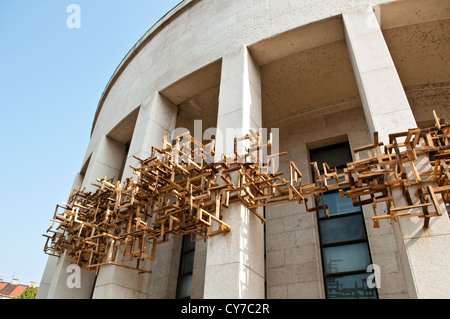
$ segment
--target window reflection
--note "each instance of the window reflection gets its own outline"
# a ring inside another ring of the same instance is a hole
[[[364,240],[366,239],[366,235],[364,227],[364,222],[363,218],[361,214],[345,216],[338,218],[326,219],[320,220],[320,236],[322,245],[327,245],[336,243],[351,242],[351,241]],[[342,231],[344,229],[347,231]]]
[[[367,243],[359,243],[357,244],[343,245],[328,247],[323,248],[323,257],[324,271],[325,275],[333,273],[339,273],[357,271],[361,270],[365,270],[369,264],[371,264]]]
[[[372,264],[363,215],[360,207],[354,207],[351,199],[341,197],[339,192],[324,194],[324,201],[329,209],[329,218],[325,218],[323,210],[318,211],[320,242],[322,250],[322,259],[327,298],[378,298],[377,290],[373,288],[368,288],[366,282],[370,273],[366,272],[367,266]],[[342,143],[331,146],[310,151],[310,158],[312,162],[316,161],[321,169],[324,160],[332,168],[337,168],[338,172],[343,172],[347,162],[352,162],[350,147],[348,143]]]
[[[377,299],[376,289],[369,289],[367,286],[367,279],[370,274],[365,274],[359,274],[343,276],[335,276],[326,278],[326,283],[327,295],[329,299]]]
[[[190,275],[184,276],[179,279],[177,293],[177,298],[180,299],[185,299],[190,298],[192,282],[192,274]]]
[[[353,204],[352,199],[346,197],[342,198],[338,192],[333,192],[335,193],[330,193],[324,194],[325,203],[328,207],[330,216],[334,216],[344,214],[355,212],[360,212],[360,207],[354,207]],[[319,218],[323,218],[324,214],[323,210],[319,210]]]
[[[191,239],[190,234],[183,236],[182,248],[181,250],[180,263],[177,288],[176,298],[181,299],[186,299],[190,298],[191,292],[194,259],[195,249],[195,242],[192,242]]]

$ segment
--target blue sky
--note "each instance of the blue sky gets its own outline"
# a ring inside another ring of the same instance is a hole
[[[23,285],[32,281],[40,282],[48,256],[43,253],[45,239],[42,235],[49,226],[56,204],[66,201],[76,174],[80,171],[83,158],[88,144],[95,111],[102,93],[113,72],[130,49],[157,21],[182,0],[69,0],[0,0],[0,125],[1,147],[0,168],[1,172],[0,195],[0,277],[9,282],[13,276]],[[71,3],[80,7],[80,28],[68,28],[66,21],[72,13],[65,10]]]

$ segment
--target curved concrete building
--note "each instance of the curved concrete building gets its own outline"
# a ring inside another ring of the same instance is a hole
[[[142,37],[124,58],[113,74],[102,95],[94,118],[90,142],[74,184],[89,189],[96,178],[105,176],[119,180],[132,176],[130,165],[137,165],[134,156],[145,158],[150,156],[152,146],[161,147],[164,134],[170,136],[174,128],[186,128],[193,134],[201,120],[201,135],[208,128],[240,128],[244,130],[264,128],[276,132],[280,150],[289,153],[280,159],[280,171],[288,170],[289,161],[294,161],[305,175],[304,180],[312,182],[309,161],[332,156],[338,166],[353,159],[351,149],[373,143],[373,133],[377,131],[381,140],[386,142],[389,134],[412,128],[434,126],[433,109],[441,118],[450,119],[450,1],[441,0],[184,0],[169,12]],[[383,222],[375,229],[372,225],[373,208],[369,205],[346,211],[345,204],[336,199],[336,209],[342,210],[344,217],[322,221],[320,214],[306,212],[304,206],[290,203],[265,207],[266,225],[237,208],[230,215],[233,232],[190,244],[179,237],[158,246],[150,274],[112,265],[102,266],[97,276],[82,269],[80,287],[69,288],[68,261],[50,256],[41,281],[38,298],[403,298],[447,298],[450,294],[450,227],[448,215],[433,219],[434,226],[427,232],[410,220],[395,223]],[[366,268],[373,264],[378,266],[380,280],[375,287],[359,286],[370,274]],[[332,237],[333,229],[346,229],[355,236],[350,239]]]

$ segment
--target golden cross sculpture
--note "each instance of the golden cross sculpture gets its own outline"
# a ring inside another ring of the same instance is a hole
[[[450,122],[444,122],[433,113],[436,123],[434,127],[424,129],[416,128],[403,132],[389,135],[389,145],[384,145],[378,139],[378,134],[374,133],[374,144],[353,149],[355,161],[348,163],[342,173],[324,163],[321,171],[316,162],[310,163],[315,183],[302,184],[302,174],[293,161],[289,162],[289,178],[283,178],[283,172],[272,172],[270,168],[274,158],[288,153],[273,154],[262,158],[261,152],[271,147],[271,141],[263,144],[259,132],[250,131],[246,136],[234,139],[234,156],[228,157],[223,155],[218,162],[208,161],[214,153],[214,142],[204,145],[186,133],[177,137],[174,144],[169,143],[165,136],[161,150],[153,146],[151,156],[145,160],[137,158],[139,165],[133,168],[135,176],[122,183],[105,178],[97,179],[96,192],[89,192],[84,189],[73,188],[67,203],[56,206],[51,226],[44,235],[47,239],[44,250],[47,254],[59,257],[65,254],[71,261],[88,270],[97,273],[100,266],[112,264],[150,273],[143,265],[144,260],[154,261],[156,244],[167,242],[173,236],[191,235],[191,241],[204,240],[208,237],[230,231],[232,226],[223,221],[231,202],[240,202],[265,223],[260,207],[288,202],[297,202],[305,205],[307,212],[323,211],[325,217],[329,217],[329,210],[324,198],[326,193],[339,191],[341,196],[350,198],[355,206],[372,204],[374,208],[382,202],[386,204],[386,214],[377,216],[375,208],[373,219],[374,227],[379,227],[379,220],[386,219],[396,221],[400,218],[417,216],[424,219],[424,227],[429,227],[429,218],[444,214],[441,204],[450,205]],[[393,192],[400,189],[406,205],[395,206]],[[425,157],[430,160],[427,169],[417,169],[417,161]],[[247,143],[243,153],[238,152],[238,143]]]

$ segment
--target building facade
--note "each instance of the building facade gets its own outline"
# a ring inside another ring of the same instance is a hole
[[[308,163],[332,158],[338,168],[353,160],[352,149],[372,143],[374,132],[378,132],[381,141],[388,142],[388,134],[433,125],[433,109],[443,118],[450,119],[450,1],[443,0],[184,0],[167,14],[138,41],[114,72],[100,100],[95,116],[89,145],[74,185],[90,189],[96,178],[105,176],[121,181],[133,175],[130,166],[137,165],[134,156],[145,158],[150,156],[152,146],[161,147],[164,134],[170,137],[175,128],[186,128],[193,134],[199,129],[194,120],[201,120],[201,135],[207,128],[231,128],[276,130],[280,150],[289,154],[280,158],[279,171],[289,171],[289,161],[294,161],[310,183],[313,179]],[[450,292],[449,250],[450,244],[450,224],[448,215],[434,218],[428,231],[414,219],[403,219],[398,222],[381,221],[379,229],[372,226],[373,207],[369,205],[355,208],[334,194],[328,194],[328,201],[334,203],[331,219],[324,219],[320,211],[313,214],[295,202],[265,207],[266,225],[239,205],[230,206],[226,222],[232,226],[231,232],[193,243],[180,236],[158,246],[155,261],[150,264],[151,274],[112,265],[102,266],[97,276],[82,269],[80,288],[69,288],[67,284],[69,262],[64,258],[49,257],[37,298],[398,298],[447,298]],[[366,286],[370,265],[376,265],[381,279],[373,289]]]

